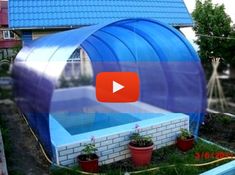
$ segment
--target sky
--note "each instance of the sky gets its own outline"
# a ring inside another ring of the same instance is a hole
[[[230,15],[230,16],[234,24],[235,22],[235,4],[234,6],[235,1],[233,0],[212,0],[213,3],[217,4],[221,5],[219,4],[224,4],[225,6],[225,10],[228,15]],[[183,28],[185,29],[181,29],[188,39],[193,45],[197,50],[197,46],[193,43],[193,40],[195,40],[195,35],[192,29],[190,28]],[[195,0],[184,0],[185,3],[190,13],[195,9]]]

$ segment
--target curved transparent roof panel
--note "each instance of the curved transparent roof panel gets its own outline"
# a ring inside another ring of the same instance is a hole
[[[66,31],[46,36],[36,40],[29,46],[23,48],[17,56],[13,69],[13,74],[16,100],[21,110],[25,114],[33,128],[50,154],[51,152],[51,145],[49,125],[49,115],[60,110],[69,111],[76,110],[76,102],[70,103],[66,106],[64,101],[81,98],[80,94],[90,95],[82,89],[87,86],[93,92],[90,94],[92,101],[98,103],[95,96],[95,79],[97,74],[101,72],[136,72],[140,80],[140,94],[139,101],[144,103],[171,111],[185,113],[190,115],[191,129],[196,134],[200,122],[202,121],[206,106],[206,99],[204,75],[198,55],[193,48],[181,33],[174,28],[160,22],[147,19],[127,19]],[[109,112],[102,108],[98,112]],[[82,104],[91,103],[84,100]],[[129,112],[134,112],[130,109],[125,109]],[[93,111],[84,111],[87,112],[95,112]]]

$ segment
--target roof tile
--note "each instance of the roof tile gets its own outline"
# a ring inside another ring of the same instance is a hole
[[[9,27],[14,28],[23,28],[60,27],[71,26],[90,25],[99,23],[115,19],[135,17],[146,17],[158,20],[170,24],[188,26],[192,26],[192,19],[190,15],[187,10],[183,0],[35,0],[9,0]]]

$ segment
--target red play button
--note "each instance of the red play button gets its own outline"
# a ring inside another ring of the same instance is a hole
[[[98,101],[103,102],[134,102],[138,100],[139,96],[139,81],[138,74],[133,72],[102,72],[97,75],[96,80],[96,97]]]

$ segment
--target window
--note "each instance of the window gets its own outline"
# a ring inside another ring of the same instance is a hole
[[[10,31],[3,31],[3,39],[14,39],[15,37],[14,33]]]

